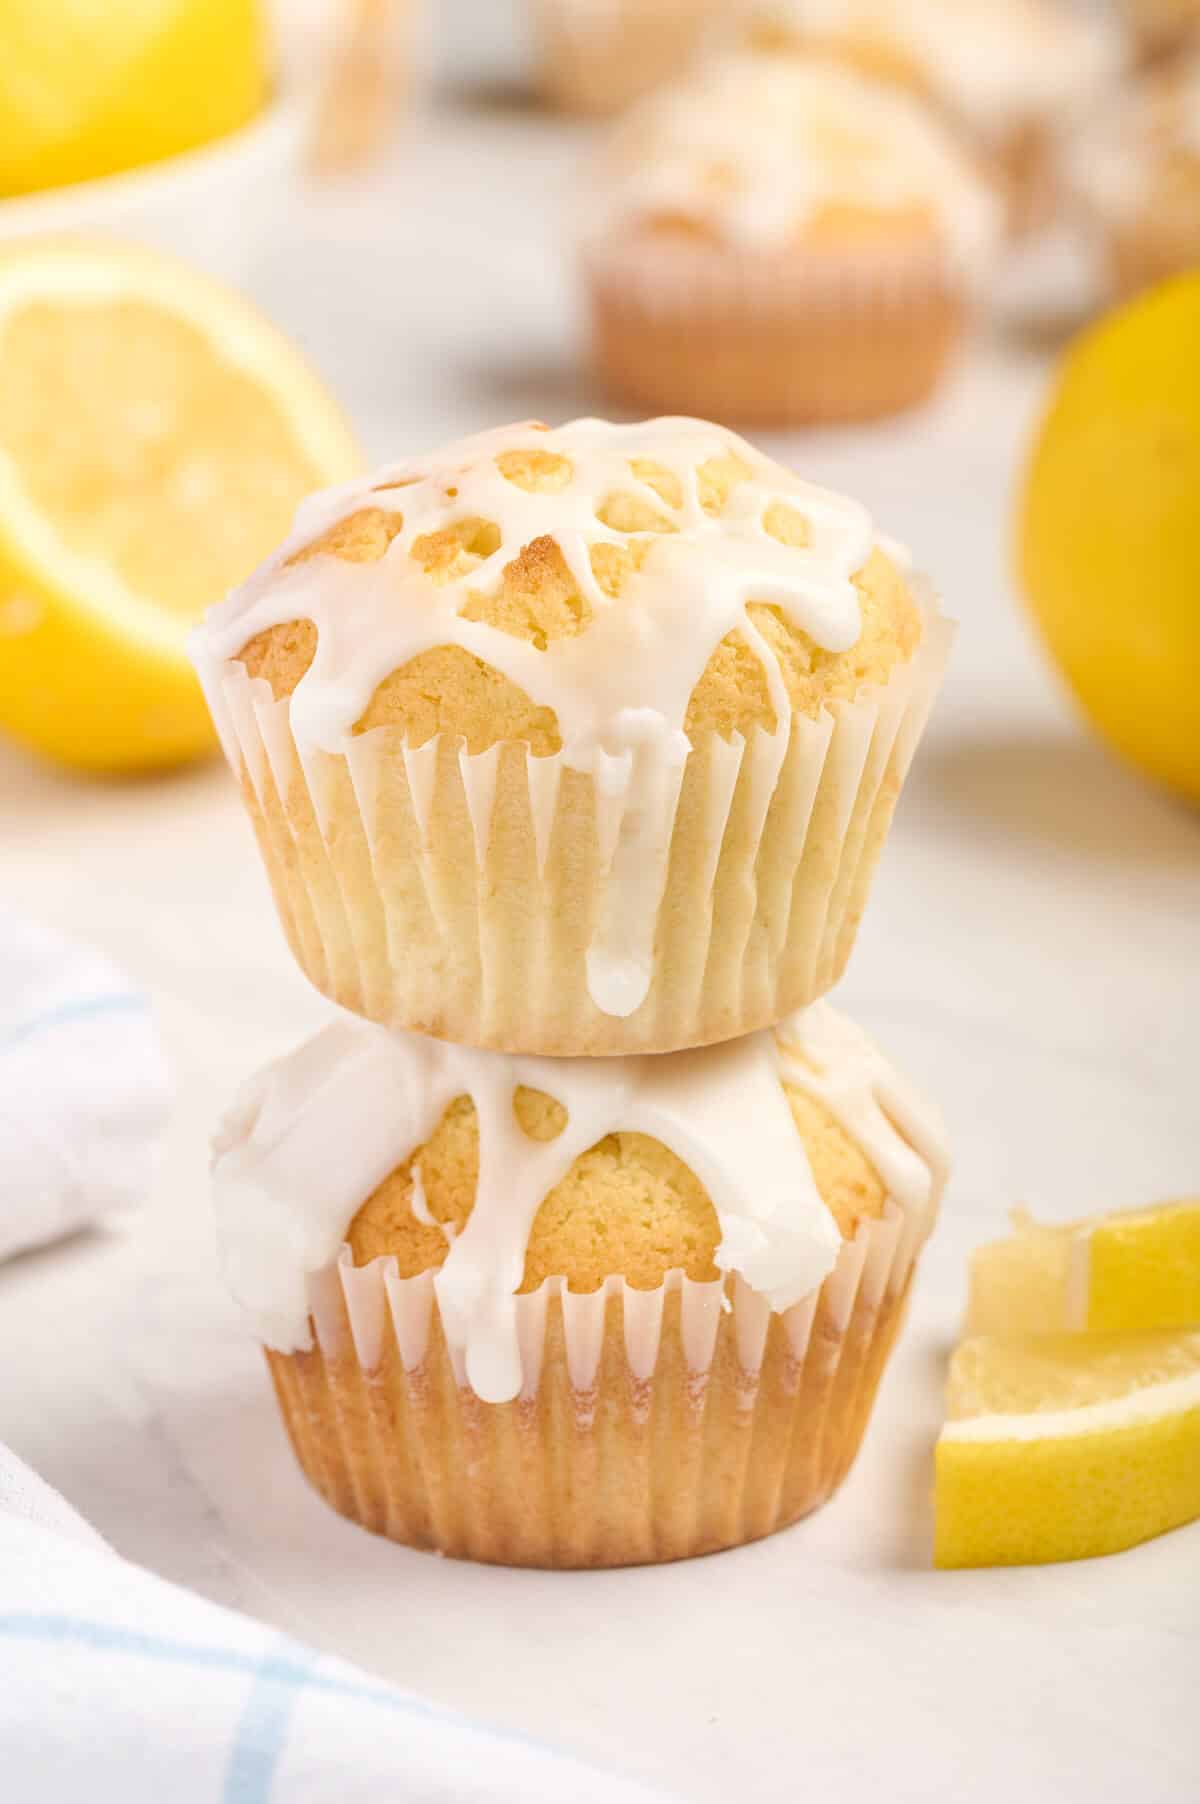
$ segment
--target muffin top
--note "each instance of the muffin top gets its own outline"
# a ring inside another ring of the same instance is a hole
[[[1153,68],[1071,144],[1070,163],[1075,187],[1098,211],[1117,221],[1150,212],[1150,223],[1167,224],[1175,220],[1193,241],[1200,242],[1200,50],[1198,46],[1187,55]]]
[[[309,500],[284,546],[194,632],[190,647],[220,726],[222,676],[232,660],[289,701],[290,727],[301,749],[343,750],[350,735],[390,725],[413,747],[442,732],[460,736],[471,755],[512,739],[600,777],[613,757],[628,759],[652,744],[678,762],[699,736],[787,728],[793,712],[810,714],[886,679],[917,647],[923,628],[900,551],[879,541],[864,507],[796,477],[726,429],[697,420],[663,419],[627,426],[586,419],[552,430],[533,422],[484,434]]]
[[[610,1275],[651,1290],[675,1271],[702,1282],[736,1271],[778,1311],[808,1296],[831,1270],[843,1239],[892,1208],[918,1233],[927,1228],[947,1167],[940,1122],[857,1028],[822,1002],[771,1031],[696,1052],[603,1061],[529,1058],[477,1051],[342,1020],[250,1082],[221,1130],[214,1151],[214,1186],[224,1266],[231,1288],[265,1342],[287,1352],[309,1344],[308,1277],[341,1256],[359,1264],[392,1257],[402,1280],[431,1270],[448,1342],[464,1354],[468,1379],[484,1400],[505,1401],[521,1386],[516,1296],[554,1278],[576,1291],[596,1291]]]
[[[916,99],[820,56],[779,57],[748,52],[712,60],[644,101],[618,126],[593,178],[593,232],[601,237],[634,229],[716,242],[745,251],[836,248],[934,238],[963,260],[976,265],[992,246],[996,231],[996,201],[948,130]]]
[[[1060,114],[1094,95],[1118,75],[1124,59],[1119,32],[1096,14],[1085,15],[1061,0],[761,0],[751,40],[770,47],[819,46],[833,48],[866,69],[923,92],[982,132],[1000,135],[1033,119],[1061,124]]]

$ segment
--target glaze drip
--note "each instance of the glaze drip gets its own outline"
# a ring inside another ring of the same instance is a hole
[[[516,1302],[531,1228],[541,1203],[583,1153],[613,1131],[639,1132],[660,1140],[691,1168],[712,1199],[722,1237],[715,1257],[722,1271],[737,1272],[778,1311],[811,1294],[833,1268],[842,1240],[819,1195],[780,1078],[821,1097],[855,1137],[905,1214],[927,1208],[946,1164],[937,1114],[918,1101],[866,1039],[820,1004],[815,1023],[798,1016],[783,1028],[702,1050],[666,1056],[602,1060],[529,1058],[481,1052],[343,1020],[251,1080],[214,1145],[213,1176],[219,1235],[227,1280],[263,1340],[285,1353],[310,1344],[308,1278],[333,1264],[355,1213],[374,1188],[428,1139],[448,1105],[459,1095],[473,1099],[479,1124],[479,1177],[474,1209],[433,1281],[447,1340],[463,1353],[468,1383],[487,1402],[513,1398],[522,1385]],[[566,1109],[567,1123],[557,1139],[540,1143],[524,1136],[513,1111],[513,1093],[519,1085],[549,1093]]]
[[[385,467],[368,480],[315,495],[300,509],[292,535],[265,565],[209,614],[191,638],[191,652],[212,694],[219,669],[260,632],[298,619],[317,626],[316,656],[291,696],[291,727],[298,744],[338,753],[384,678],[424,651],[453,644],[488,663],[557,717],[567,764],[591,770],[597,753],[622,757],[651,741],[682,740],[688,701],[715,648],[735,628],[747,633],[763,661],[778,722],[787,722],[788,696],[777,664],[750,627],[745,608],[750,600],[777,606],[822,648],[841,652],[855,645],[861,626],[854,581],[876,542],[870,519],[857,503],[802,481],[723,428],[685,419],[662,419],[628,427],[585,419],[552,431],[530,424],[481,434],[422,460]],[[462,611],[498,591],[504,570],[525,547],[546,536],[554,539],[591,618],[583,630],[540,646]],[[435,586],[412,553],[415,542],[464,521],[484,521],[497,532],[495,548],[467,573]],[[296,561],[297,555],[351,515],[369,506],[403,519],[380,560],[358,565],[327,554]],[[498,458],[514,450],[564,459],[571,469],[565,487],[529,491],[504,475]],[[591,550],[602,543],[625,548],[645,545],[645,556],[617,600],[605,592],[592,567]],[[748,469],[717,515],[703,506],[698,470],[706,461],[732,455]],[[599,512],[612,495],[630,495],[671,530],[626,532],[605,524]],[[763,524],[772,503],[785,503],[805,517],[807,545],[781,544]],[[656,465],[672,478],[677,505],[635,471],[635,463]]]

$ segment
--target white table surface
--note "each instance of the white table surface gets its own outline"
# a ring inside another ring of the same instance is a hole
[[[898,816],[851,970],[838,996],[943,1103],[957,1143],[957,1171],[863,1455],[839,1498],[810,1522],[760,1545],[703,1562],[610,1574],[528,1574],[458,1565],[379,1543],[330,1514],[293,1470],[256,1350],[245,1342],[216,1282],[206,1194],[206,1134],[237,1080],[322,1020],[325,1007],[291,966],[231,781],[215,764],[151,783],[81,784],[0,751],[4,900],[103,947],[151,991],[179,1089],[162,1180],[142,1217],[0,1268],[0,1432],[130,1557],[470,1711],[576,1747],[700,1801],[833,1799],[1115,1800],[1175,1804],[1195,1796],[1198,1527],[1105,1562],[1036,1570],[935,1574],[929,1570],[931,1457],[943,1367],[962,1303],[966,1253],[1022,1201],[1054,1219],[1195,1189],[1200,1175],[1194,1045],[1200,946],[1200,819],[1138,784],[1083,733],[1052,683],[1017,609],[1006,569],[1014,474],[1046,380],[1044,354],[993,336],[930,411],[892,427],[775,441],[804,473],[858,493],[934,574],[962,625],[951,677]],[[600,410],[576,361],[571,289],[560,248],[563,195],[579,139],[498,99],[415,129],[368,181],[284,210],[256,291],[327,371],[380,457],[506,419]]]

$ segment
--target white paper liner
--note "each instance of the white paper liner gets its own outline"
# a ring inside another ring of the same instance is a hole
[[[670,1291],[680,1292],[682,1341],[689,1370],[699,1377],[710,1368],[722,1314],[731,1313],[741,1368],[751,1377],[759,1370],[771,1311],[768,1303],[739,1276],[697,1282],[676,1269],[654,1290],[640,1290],[613,1274],[595,1292],[571,1293],[563,1278],[547,1277],[538,1289],[515,1298],[522,1373],[521,1398],[535,1397],[540,1380],[547,1301],[556,1298],[561,1306],[567,1363],[573,1390],[588,1394],[596,1380],[608,1300],[621,1300],[626,1359],[637,1380],[651,1379],[657,1362],[664,1301]],[[416,1372],[424,1362],[437,1303],[434,1271],[401,1279],[394,1256],[383,1256],[357,1267],[346,1244],[334,1264],[308,1278],[310,1308],[316,1342],[329,1357],[343,1356],[352,1342],[354,1357],[366,1373],[379,1368],[390,1328],[405,1369]],[[939,1198],[934,1195],[926,1212],[905,1212],[890,1198],[880,1219],[863,1221],[854,1237],[844,1242],[834,1268],[819,1290],[780,1314],[794,1358],[802,1360],[807,1350],[818,1294],[836,1328],[845,1331],[857,1303],[876,1310],[885,1296],[902,1288],[933,1223]],[[458,1385],[469,1388],[462,1348],[447,1345]]]
[[[616,1277],[592,1294],[571,1294],[559,1278],[516,1300],[524,1386],[511,1404],[484,1404],[466,1383],[461,1360],[444,1341],[432,1274],[401,1280],[390,1257],[355,1269],[347,1253],[311,1281],[314,1350],[268,1358],[293,1445],[304,1470],[333,1507],[376,1532],[461,1557],[546,1566],[608,1565],[684,1557],[733,1545],[780,1528],[823,1502],[845,1475],[859,1446],[881,1372],[901,1320],[916,1257],[936,1211],[936,1196],[926,1211],[909,1219],[890,1201],[882,1219],[862,1224],[821,1289],[779,1317],[740,1279],[697,1284],[676,1270],[653,1291],[637,1291]]]
[[[882,686],[780,731],[712,738],[681,761],[668,753],[598,759],[587,773],[508,741],[475,756],[447,735],[413,749],[389,726],[348,738],[342,753],[300,752],[290,731],[289,703],[232,661],[208,695],[231,764],[240,775],[289,943],[309,978],[337,1002],[386,1025],[428,1032],[464,1044],[530,1053],[623,1054],[706,1044],[772,1024],[831,988],[845,964],[890,815],[942,675],[954,629],[927,596],[921,646]]]

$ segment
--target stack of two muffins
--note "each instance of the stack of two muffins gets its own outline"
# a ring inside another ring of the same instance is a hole
[[[721,427],[666,419],[623,428],[596,421],[489,433],[310,503],[289,542],[198,631],[195,659],[254,824],[292,950],[315,984],[352,1013],[249,1084],[221,1130],[213,1166],[225,1271],[263,1341],[298,1461],[335,1509],[396,1540],[476,1559],[554,1566],[615,1564],[695,1555],[772,1532],[824,1501],[853,1460],[945,1174],[939,1121],[856,1028],[818,999],[843,970],[893,807],[942,670],[949,627],[859,505],[803,482]]]

